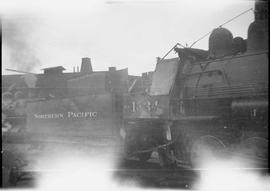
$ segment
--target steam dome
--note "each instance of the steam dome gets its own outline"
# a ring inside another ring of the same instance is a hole
[[[233,39],[233,48],[232,46],[233,50],[232,49],[233,53],[234,54],[241,53],[245,52],[247,48],[246,45],[247,47],[246,43],[246,39],[245,41],[242,37],[236,37],[234,38]]]
[[[220,27],[213,30],[209,38],[209,52],[211,57],[219,58],[228,55],[230,55],[232,51],[233,37],[232,33],[227,29],[223,28]]]

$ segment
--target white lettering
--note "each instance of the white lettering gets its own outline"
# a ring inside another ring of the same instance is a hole
[[[97,117],[97,112],[92,112],[92,117],[95,118]]]
[[[39,119],[50,119],[65,118],[65,116],[68,118],[96,118],[98,113],[96,112],[67,112],[67,114],[65,115],[62,113],[57,113],[41,114],[34,114],[34,118]]]
[[[68,112],[68,118],[96,118],[97,116],[97,112],[75,112],[77,113],[73,112]]]
[[[34,114],[34,117],[38,119],[53,119],[60,118],[64,118],[64,115],[61,113],[54,113],[52,114]]]

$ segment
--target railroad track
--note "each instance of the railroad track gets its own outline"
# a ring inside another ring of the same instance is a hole
[[[114,169],[111,170],[114,176],[115,180],[121,183],[127,181],[133,181],[137,184],[143,187],[158,188],[170,188],[191,189],[196,181],[199,179],[200,174],[203,169],[192,169],[184,164],[178,163],[177,167],[171,168],[162,168],[160,167],[158,159],[156,155],[152,155],[151,159],[147,162],[142,162],[134,158],[130,158],[125,160],[121,160]],[[35,181],[41,172],[37,169],[29,169],[24,169],[23,175],[19,178],[15,186],[20,188],[29,187],[35,187]],[[100,145],[94,150],[98,151],[100,151]],[[246,169],[249,170],[262,170],[260,169]],[[105,150],[110,150],[106,147],[104,147]],[[61,145],[63,143],[57,143]],[[44,150],[49,153],[46,149]]]
[[[116,180],[120,182],[127,181],[134,181],[138,184],[143,187],[158,188],[175,188],[188,189],[192,188],[193,183],[198,179],[198,172],[192,170],[188,168],[178,166],[174,168],[161,168],[157,160],[151,159],[147,162],[142,163],[141,161],[134,159],[126,159],[120,163],[114,173]]]

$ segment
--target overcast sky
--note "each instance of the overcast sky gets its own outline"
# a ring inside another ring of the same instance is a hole
[[[56,0],[52,1],[38,0],[0,0],[0,10],[3,30],[2,61],[2,72],[6,74],[5,68],[26,70],[40,73],[42,68],[62,65],[71,73],[74,66],[80,66],[82,57],[91,57],[93,69],[97,71],[106,70],[111,66],[115,66],[119,69],[128,68],[130,74],[140,75],[144,72],[154,70],[156,62],[156,57],[161,57],[178,42],[184,45],[191,45],[194,41],[221,24],[244,11],[254,7],[254,1],[240,0],[211,0],[206,1],[198,0],[179,1],[151,0],[104,0],[92,1],[80,0],[72,1]],[[223,26],[231,31],[234,37],[239,36],[246,38],[248,26],[254,19],[253,12],[250,11],[228,24]],[[208,49],[208,37],[195,44],[194,48]],[[173,53],[169,57],[177,56]]]

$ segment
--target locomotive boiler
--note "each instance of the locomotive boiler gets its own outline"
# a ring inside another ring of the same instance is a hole
[[[230,31],[222,27],[214,29],[209,38],[209,51],[192,48],[174,48],[178,54],[177,58],[158,60],[155,70],[151,77],[151,83],[141,92],[131,92],[125,97],[124,116],[124,126],[122,130],[122,136],[125,142],[125,152],[127,156],[135,156],[144,161],[149,159],[153,151],[158,151],[161,165],[169,165],[177,162],[181,163],[194,164],[207,153],[215,154],[236,153],[242,156],[251,158],[257,161],[266,162],[268,158],[267,152],[268,148],[268,29],[268,8],[266,3],[255,2],[255,21],[249,25],[248,38],[234,37]]]

